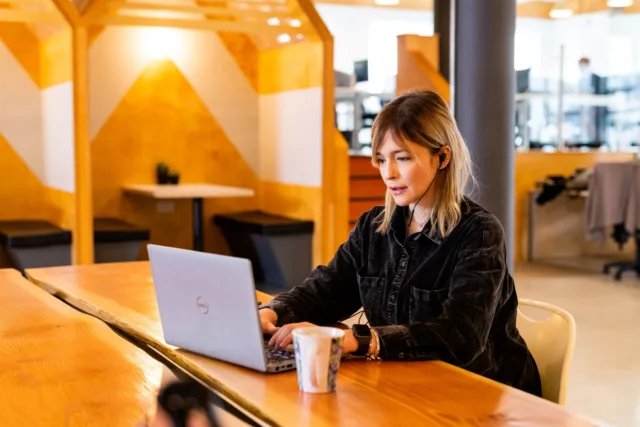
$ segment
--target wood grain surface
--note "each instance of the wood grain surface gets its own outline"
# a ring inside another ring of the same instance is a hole
[[[120,337],[101,321],[78,311],[37,288],[13,269],[0,270],[0,426],[47,426],[74,427],[87,426],[132,427],[155,407],[155,400],[162,377],[163,365],[135,346]]]
[[[265,424],[300,426],[366,425],[509,426],[593,426],[559,406],[441,362],[367,362],[359,360],[344,360],[339,372],[337,392],[330,394],[306,394],[299,391],[295,372],[267,375],[177,349],[164,343],[149,264],[145,262],[61,267],[28,270],[29,278],[39,286],[52,293],[139,338],[158,350],[188,373],[229,398]],[[259,293],[258,298],[264,302],[269,297]]]

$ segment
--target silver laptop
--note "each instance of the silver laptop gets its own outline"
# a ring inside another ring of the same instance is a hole
[[[164,337],[167,343],[193,352],[263,372],[280,372],[296,368],[294,354],[288,350],[277,350],[268,346],[261,330],[251,262],[246,259],[219,255],[149,244],[148,251]]]

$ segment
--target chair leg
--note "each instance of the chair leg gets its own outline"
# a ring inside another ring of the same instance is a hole
[[[640,232],[636,231],[635,240],[635,260],[626,262],[614,262],[605,264],[603,268],[605,274],[608,274],[611,268],[619,268],[614,275],[614,280],[620,281],[623,273],[627,271],[632,270],[636,272],[636,276],[640,278]]]

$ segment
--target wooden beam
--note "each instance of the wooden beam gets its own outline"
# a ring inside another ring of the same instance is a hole
[[[517,3],[516,16],[520,18],[531,18],[550,19],[549,13],[552,7],[553,7],[553,3],[546,2],[542,1],[532,1],[524,3]]]
[[[328,263],[333,257],[341,242],[338,241],[337,222],[346,222],[347,218],[337,217],[346,210],[340,203],[348,203],[348,200],[338,200],[336,189],[336,163],[340,162],[335,142],[336,133],[334,125],[335,106],[334,67],[334,40],[331,33],[320,16],[311,0],[297,0],[299,6],[315,30],[316,34],[321,38],[323,45],[322,80],[322,180],[322,208],[320,229],[318,234],[322,239],[320,243],[321,251],[321,259],[323,263]],[[348,185],[347,181],[343,185]]]
[[[82,19],[86,22],[89,18],[94,16],[101,12],[105,12],[105,7],[107,3],[106,0],[89,0],[85,5],[81,13]]]
[[[0,22],[45,23],[65,23],[64,19],[55,11],[49,12],[35,12],[26,10],[14,9],[4,9],[0,9]]]
[[[318,0],[314,3],[325,4],[330,4],[348,6],[371,7],[383,9],[398,9],[409,10],[432,11],[434,10],[433,4],[433,0],[401,0],[399,4],[395,5],[380,5],[375,3],[374,0]]]
[[[73,27],[72,31],[73,91],[74,127],[75,184],[75,219],[73,232],[74,264],[92,264],[94,260],[93,217],[92,195],[91,150],[89,134],[88,99],[88,36],[86,27]]]
[[[26,6],[26,5],[33,6],[37,6],[41,8],[44,5],[46,6],[46,4],[47,3],[43,4],[42,1],[36,0],[0,0],[0,5],[3,4],[7,5]]]
[[[98,16],[91,20],[91,24],[121,26],[151,26],[166,27],[188,29],[194,29],[248,33],[267,34],[277,35],[284,32],[283,28],[270,25],[247,22],[230,21],[208,20],[207,19],[197,20],[146,17],[114,15],[103,15]],[[295,32],[305,34],[305,31],[298,28]]]
[[[217,5],[222,1],[228,4],[235,4],[233,3],[242,4],[250,4],[264,6],[276,7],[287,6],[289,2],[286,0],[207,0],[203,1],[200,1],[200,3],[211,3]]]
[[[80,24],[80,16],[78,10],[72,2],[68,0],[53,0],[54,4],[58,10],[69,24],[73,26],[76,26]]]
[[[168,5],[145,3],[135,3],[129,2],[125,3],[112,1],[106,4],[108,8],[117,10],[160,11],[176,13],[185,13],[228,16],[245,17],[254,17],[267,19],[273,17],[284,19],[290,16],[288,12],[266,12],[262,10],[254,8],[250,9],[233,9],[220,7],[188,5]]]

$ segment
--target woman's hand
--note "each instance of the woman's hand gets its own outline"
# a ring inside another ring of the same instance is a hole
[[[343,353],[351,353],[355,352],[358,348],[358,342],[354,336],[352,330],[348,329],[344,331],[345,335],[343,345]]]
[[[278,317],[276,312],[269,308],[259,309],[259,314],[262,332],[265,334],[271,335],[275,333],[278,329],[275,325],[277,322]]]
[[[302,322],[300,323],[294,323],[285,325],[279,328],[275,328],[278,330],[273,335],[269,343],[269,345],[276,347],[283,348],[287,346],[293,342],[293,330],[303,327],[316,326],[307,322]],[[358,346],[358,343],[350,329],[344,329],[345,335],[343,343],[343,353],[351,353],[357,350]]]
[[[269,341],[269,345],[275,347],[281,348],[285,348],[293,342],[293,336],[292,334],[293,330],[303,327],[316,326],[316,325],[306,322],[302,322],[300,323],[295,323],[287,324],[277,329]]]

